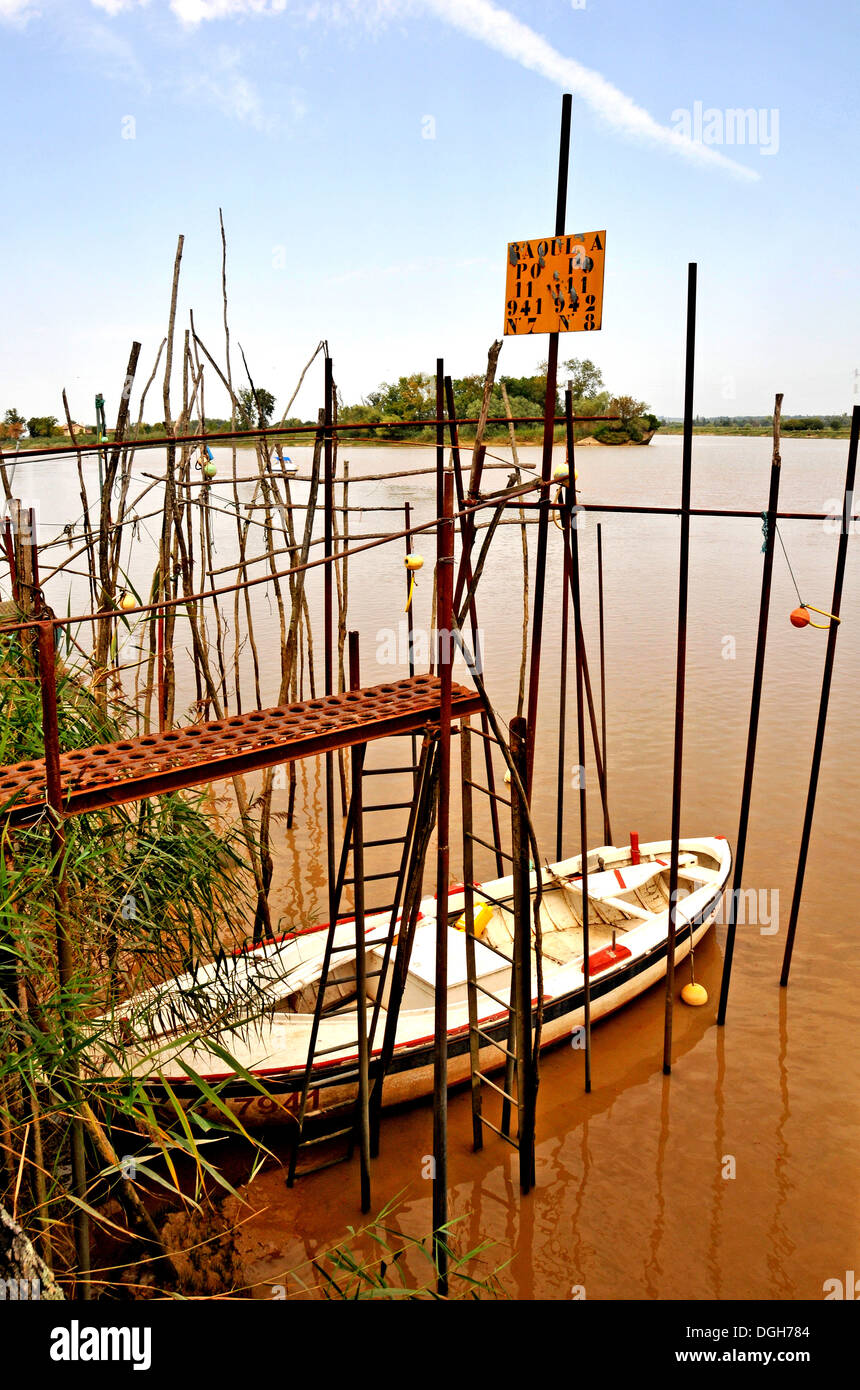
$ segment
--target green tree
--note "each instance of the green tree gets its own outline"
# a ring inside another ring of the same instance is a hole
[[[4,417],[4,423],[7,425],[15,425],[24,424],[24,417],[19,414],[15,408],[10,408],[6,410]]]
[[[605,389],[602,372],[590,359],[571,358],[564,361],[559,372],[559,378],[564,380],[565,387],[568,380],[572,381],[572,390],[574,402],[592,399]]]
[[[261,425],[265,428],[270,422],[274,411],[275,397],[268,391],[262,388],[257,388],[255,392],[248,388],[241,388],[238,394],[237,424],[239,429],[249,430]]]
[[[623,424],[627,424],[638,417],[646,415],[649,408],[646,402],[637,401],[629,395],[613,397],[609,403],[609,409],[607,413],[620,416]]]
[[[31,437],[51,438],[56,432],[58,422],[56,417],[51,416],[49,417],[32,417],[27,420],[27,428]]]

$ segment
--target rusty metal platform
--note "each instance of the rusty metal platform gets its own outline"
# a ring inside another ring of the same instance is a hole
[[[415,731],[439,718],[439,678],[428,675],[418,675],[389,683],[154,734],[64,753],[60,758],[64,814],[71,815],[96,810],[393,735]],[[36,819],[46,805],[45,763],[40,759],[0,768],[0,815],[18,824]],[[481,703],[476,693],[455,684],[452,691],[452,720],[478,712]]]

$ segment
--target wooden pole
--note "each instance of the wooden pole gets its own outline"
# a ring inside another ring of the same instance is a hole
[[[87,1175],[76,1046],[68,1020],[68,994],[73,974],[73,959],[68,930],[68,897],[65,876],[66,843],[63,818],[59,731],[56,680],[56,661],[53,626],[50,622],[39,622],[37,632],[37,641],[41,698],[52,878],[55,906],[57,969],[66,1057],[72,1079],[69,1087],[72,1110],[70,1133],[72,1192],[80,1204],[87,1201]],[[85,1300],[91,1299],[89,1218],[85,1209],[77,1204],[75,1211],[75,1235],[76,1271],[80,1284],[80,1297]]]
[[[773,564],[775,549],[779,490],[781,477],[780,420],[783,395],[779,392],[775,398],[772,459],[766,527],[766,542],[762,576],[758,627],[749,724],[739,826],[734,855],[733,883],[730,898],[724,961],[717,1021],[722,1026],[725,1022],[736,934],[737,908],[741,887],[748,830],[752,783],[754,771],[768,626]]]
[[[677,909],[684,718],[689,558],[690,512],[692,456],[697,266],[692,262],[688,268],[685,393],[682,457],[681,523],[675,705],[670,877],[664,1034],[663,1072],[670,1075],[674,995],[675,951]]]
[[[799,857],[780,983],[783,988],[788,984],[801,900],[823,749],[836,645],[840,623],[832,619],[829,625],[818,717]],[[830,611],[834,619],[838,619],[840,614],[849,535],[853,532],[851,522],[860,426],[860,406],[854,406],[852,417],[845,488],[833,594]]]

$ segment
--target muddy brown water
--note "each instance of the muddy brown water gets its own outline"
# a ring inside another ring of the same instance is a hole
[[[482,1153],[473,1154],[468,1093],[450,1095],[450,1210],[461,1250],[490,1241],[486,1267],[505,1264],[501,1284],[513,1298],[567,1299],[583,1289],[587,1299],[821,1299],[823,1282],[858,1267],[857,899],[860,875],[856,819],[860,773],[856,717],[860,655],[858,541],[852,536],[825,751],[792,979],[788,991],[778,988],[815,727],[826,635],[787,622],[798,601],[783,554],[776,555],[770,633],[745,875],[749,921],[739,927],[727,1027],[715,1027],[725,928],[713,930],[697,953],[697,975],[711,994],[705,1009],[676,1008],[673,1075],[661,1075],[663,990],[655,989],[593,1030],[593,1094],[584,1096],[582,1054],[565,1046],[543,1053],[538,1111],[535,1192],[520,1199],[515,1153],[489,1132]],[[606,613],[608,773],[614,839],[669,836],[679,524],[676,517],[603,516]],[[692,529],[682,833],[736,836],[758,610],[762,533],[758,520],[693,519]],[[249,1280],[263,1299],[296,1268],[360,1225],[357,1160],[284,1186],[284,1137],[268,1136],[277,1159],[242,1190],[251,1211],[241,1236]],[[276,825],[276,871],[272,902],[283,928],[326,918],[323,768],[310,760],[300,766],[295,828]],[[478,596],[486,681],[500,715],[514,714],[521,641],[522,585],[521,531],[510,525],[498,531]],[[350,621],[362,634],[362,683],[404,675],[402,542],[350,561]],[[373,1165],[373,1209],[398,1198],[393,1222],[406,1232],[424,1236],[430,1224],[431,1107],[423,1102],[385,1115],[380,1158]],[[581,449],[578,462],[582,500],[674,505],[680,489],[680,439],[657,437],[647,449]],[[554,859],[561,587],[559,532],[551,531],[534,811],[543,853]],[[763,509],[768,498],[769,440],[702,437],[694,443],[693,505]],[[848,445],[843,441],[788,441],[783,444],[782,508],[838,513]],[[837,540],[836,524],[785,522],[780,529],[805,602],[830,606]],[[41,503],[43,536],[77,515],[76,491],[34,464],[18,466],[16,493]],[[351,503],[391,507],[412,501],[419,521],[433,514],[434,484],[430,477],[351,485]],[[596,515],[588,513],[579,529],[587,640],[596,687]],[[278,659],[275,605],[257,590],[255,604],[265,704],[276,699]],[[431,465],[432,450],[361,448],[349,457],[352,475]],[[568,693],[565,853],[578,853],[578,818],[571,777],[575,734],[572,681]],[[416,625],[429,626],[433,541],[415,541],[427,559],[414,600]],[[356,533],[400,527],[398,512],[368,513],[349,522]],[[130,556],[131,575],[142,583],[153,558],[144,526]],[[236,556],[234,522],[216,519],[218,564]],[[455,778],[451,874],[461,874]],[[590,844],[604,837],[595,793],[589,800]],[[48,592],[56,611],[65,612],[66,591],[56,579]],[[393,834],[400,820],[379,815],[379,832]],[[476,863],[477,878],[494,876],[487,854]],[[315,576],[310,599],[319,616],[321,580]],[[253,454],[241,453],[240,472],[254,472]],[[379,746],[368,756],[380,764],[392,751]],[[309,451],[294,448],[292,458],[305,466]],[[228,452],[218,451],[221,475],[228,472]]]

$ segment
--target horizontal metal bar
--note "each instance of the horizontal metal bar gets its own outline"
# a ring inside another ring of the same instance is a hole
[[[477,937],[473,932],[465,931],[466,936],[497,955],[512,967],[514,962],[511,957],[506,955],[496,947],[487,941]]]
[[[488,843],[472,832],[464,831],[464,835],[473,841],[478,843],[493,853],[497,853],[513,864],[512,856],[498,846]]]
[[[499,741],[494,735],[486,733],[479,728],[470,726],[466,731],[468,734],[472,734],[482,738],[486,741],[494,744],[499,747],[502,746]]]
[[[503,1045],[493,1038],[477,1025],[473,1030],[493,1046],[507,1057],[516,1061],[516,1055]]]
[[[364,846],[365,850],[369,848],[388,846],[394,844],[403,844],[406,836],[396,836],[392,837],[372,840],[364,840]]]
[[[480,1118],[482,1123],[488,1128],[494,1131],[500,1137],[510,1144],[516,1150],[519,1146],[518,1141],[513,1138],[499,1129],[481,1114]]]
[[[394,878],[395,879],[399,877],[399,870],[380,873],[363,875],[362,881],[367,882]],[[344,884],[354,884],[356,880],[351,876],[344,878]]]
[[[515,1097],[506,1092],[481,1072],[477,1070],[476,1074],[483,1083],[491,1087],[506,1100],[508,1100],[512,1105],[516,1105],[517,1101]]]
[[[364,813],[378,811],[386,811],[400,809],[411,808],[413,802],[407,801],[408,802],[382,804],[364,805],[362,809]]]
[[[486,787],[464,778],[464,782],[471,787],[498,801],[507,806],[511,806],[511,800],[502,796]]]
[[[400,767],[364,768],[362,774],[363,777],[382,775],[396,775],[408,773],[414,775],[417,770],[415,766]]]
[[[502,1000],[496,995],[487,989],[476,980],[474,983],[476,988],[499,1005],[504,1010],[509,1012],[510,1008],[510,1003]]]

